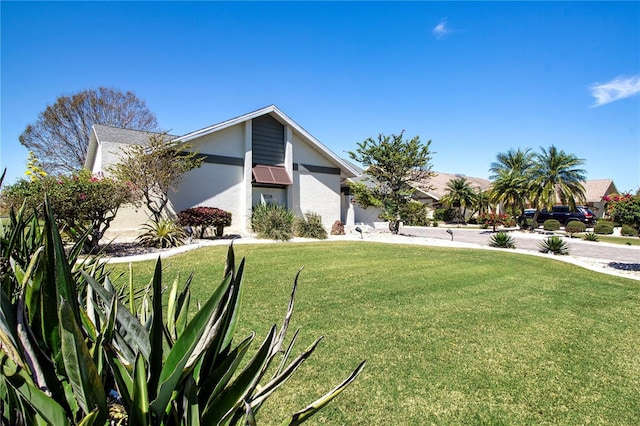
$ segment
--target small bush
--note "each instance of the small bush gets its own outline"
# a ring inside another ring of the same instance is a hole
[[[561,225],[559,221],[555,219],[547,219],[543,224],[543,229],[547,231],[555,231],[560,229]]]
[[[331,231],[331,235],[345,235],[344,226],[344,225],[341,220],[336,220],[332,226]]]
[[[436,209],[433,216],[434,220],[449,222],[453,221],[456,217],[457,213],[457,209],[444,209],[440,208],[442,209]]]
[[[215,236],[221,237],[223,235],[225,226],[230,226],[232,221],[232,217],[231,213],[214,207],[202,207],[202,206],[184,210],[178,213],[179,222],[183,226],[188,226],[193,227],[199,230],[198,234],[200,238],[204,238],[207,228],[212,227],[215,229]]]
[[[499,248],[516,248],[514,239],[510,235],[505,232],[499,232],[491,236],[489,240],[489,246]]]
[[[258,238],[286,241],[290,240],[293,236],[293,230],[294,214],[285,207],[272,203],[262,203],[255,206],[252,211],[251,220],[251,226],[253,231],[257,234]]]
[[[599,234],[605,235],[608,234],[613,234],[614,226],[612,222],[606,221],[598,221],[594,227],[594,233]]]
[[[536,226],[534,226],[534,223],[532,218],[525,218],[521,220],[519,224],[520,228],[524,230],[528,230],[536,228]]]
[[[580,233],[585,232],[586,228],[585,224],[579,221],[569,221],[565,226],[565,232],[569,233],[572,238],[574,233]]]
[[[599,238],[597,234],[593,233],[587,233],[582,237],[587,241],[598,242],[599,240]]]
[[[304,238],[327,239],[327,233],[323,226],[321,217],[319,214],[311,212],[307,212],[304,217],[296,217],[293,226],[293,232],[295,236]]]
[[[621,235],[624,236],[638,236],[638,231],[634,228],[632,226],[624,224],[621,228]]]
[[[551,236],[540,242],[539,247],[539,251],[543,253],[552,253],[555,255],[569,255],[569,247],[567,242],[560,237],[556,236]]]
[[[404,225],[411,226],[428,226],[429,220],[427,216],[428,211],[428,207],[424,204],[420,202],[416,201],[411,201],[402,209],[401,215]]]
[[[176,221],[167,219],[162,219],[158,221],[153,220],[142,227],[144,231],[137,239],[137,242],[141,245],[146,247],[165,248],[183,246],[186,235],[182,227]]]

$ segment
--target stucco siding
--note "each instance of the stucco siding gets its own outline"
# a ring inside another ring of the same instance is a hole
[[[95,169],[98,168],[106,175],[110,175],[108,169],[119,162],[121,158],[123,150],[128,148],[130,146],[124,144],[109,142],[103,142],[98,145],[98,151],[96,157],[94,168],[94,172],[99,171]]]
[[[340,220],[341,210],[340,187],[340,177],[337,175],[302,172],[294,172],[294,205],[292,209],[295,215],[300,216],[308,212],[318,213],[322,218],[324,227],[329,231],[332,225],[336,220]]]
[[[335,164],[331,162],[317,151],[310,147],[308,143],[300,139],[299,135],[295,134],[293,136],[293,162],[295,163],[326,167],[335,167]],[[339,193],[339,186],[338,191]]]
[[[194,149],[203,154],[213,154],[221,156],[227,156],[231,157],[244,158],[245,150],[245,127],[243,123],[219,131],[215,133],[206,135],[189,142],[194,145]]]
[[[244,229],[246,222],[246,216],[243,203],[244,185],[243,180],[244,174],[243,167],[217,164],[203,164],[201,167],[187,172],[177,192],[171,192],[169,196],[171,203],[171,209],[175,213],[193,207],[202,206],[219,208],[232,213],[232,225],[224,231],[237,232]]]

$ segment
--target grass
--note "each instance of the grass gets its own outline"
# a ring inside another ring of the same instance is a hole
[[[625,245],[640,246],[640,238],[636,237],[611,236],[604,235],[598,235],[600,241],[603,242]]]
[[[533,424],[637,424],[640,402],[637,391],[640,386],[640,282],[599,274],[551,259],[500,252],[351,242],[302,244],[236,245],[236,254],[248,258],[238,337],[254,330],[263,338],[271,324],[282,320],[295,272],[304,265],[292,326],[302,328],[298,343],[298,351],[310,344],[316,336],[325,335],[325,340],[304,367],[259,411],[258,424],[279,424],[287,415],[305,406],[343,379],[363,359],[369,360],[366,369],[356,382],[308,423],[312,425]],[[183,279],[194,270],[194,295],[201,300],[212,291],[221,277],[226,247],[210,247],[163,260],[167,286],[179,271]],[[133,264],[137,282],[145,283],[151,274],[152,262]],[[126,271],[126,265],[117,265],[117,270]]]

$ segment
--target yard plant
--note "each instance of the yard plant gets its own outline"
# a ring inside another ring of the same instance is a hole
[[[504,232],[499,232],[492,235],[489,239],[489,246],[497,248],[516,248],[514,239],[508,233]]]
[[[290,292],[290,276],[305,264],[291,326],[303,325],[298,339],[310,339],[322,332],[327,338],[311,364],[305,365],[257,414],[258,423],[277,424],[280,419],[313,396],[323,394],[322,382],[337,382],[359,354],[367,358],[367,367],[353,385],[309,422],[316,425],[529,424],[635,424],[640,407],[636,392],[640,385],[640,356],[636,343],[639,338],[640,282],[596,273],[557,260],[506,252],[353,242],[315,242],[311,243],[235,245],[236,255],[249,258],[240,316],[249,313],[248,322],[237,325],[239,334],[255,329],[262,337],[267,333],[260,325],[273,316]],[[212,262],[204,259],[221,259],[227,247],[209,247],[168,258],[163,264],[167,278],[193,271],[192,297],[201,298],[210,292],[206,275],[224,271],[224,261]],[[136,282],[144,287],[153,273],[153,262],[135,264]],[[127,265],[114,265],[119,273],[128,271]]]
[[[102,263],[92,258],[78,264],[81,242],[66,253],[49,204],[45,202],[43,225],[24,209],[11,216],[9,224],[0,228],[1,251],[0,290],[0,371],[0,423],[12,425],[100,425],[111,424],[152,425],[220,425],[255,424],[255,414],[269,397],[287,381],[315,350],[322,338],[318,339],[295,358],[291,358],[299,330],[291,338],[287,337],[297,285],[296,277],[282,327],[272,325],[256,350],[249,350],[256,333],[247,332],[244,338],[235,340],[245,266],[244,259],[237,265],[233,249],[229,247],[220,285],[209,286],[199,303],[191,294],[192,275],[181,287],[178,279],[174,280],[163,305],[163,268],[158,258],[149,283],[135,290],[132,286],[115,289]],[[284,425],[299,425],[314,415],[356,378],[365,366],[363,361],[342,383],[295,414],[283,416]]]
[[[551,253],[555,255],[569,255],[569,247],[568,243],[558,236],[551,236],[546,238],[539,243],[539,251],[543,253]]]

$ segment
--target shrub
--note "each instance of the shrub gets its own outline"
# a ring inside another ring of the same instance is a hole
[[[424,204],[420,202],[416,201],[410,201],[404,208],[401,213],[404,225],[411,226],[428,226],[429,220],[427,216],[428,212],[428,207]]]
[[[168,219],[160,219],[159,221],[153,220],[143,226],[144,232],[137,238],[137,242],[141,245],[146,247],[165,248],[182,246],[187,236],[183,228],[176,221]]]
[[[46,194],[51,205],[58,228],[65,230],[66,235],[74,241],[84,241],[83,252],[88,253],[98,248],[100,239],[104,236],[121,205],[138,201],[132,188],[129,184],[99,175],[94,176],[86,169],[69,175],[53,176],[40,176],[29,181],[23,179],[2,189],[1,202],[6,210],[10,208],[18,209],[25,202],[33,209],[39,212]]]
[[[625,224],[626,225],[622,225],[621,230],[621,232],[620,230],[622,236],[638,236],[638,231],[633,227],[629,225]]]
[[[286,333],[293,310],[298,277],[294,281],[288,309],[280,330],[273,324],[258,350],[248,350],[255,339],[255,332],[241,340],[235,336],[244,271],[244,258],[237,268],[233,248],[229,247],[223,280],[201,304],[191,300],[190,277],[180,289],[178,279],[174,280],[163,304],[163,267],[158,259],[151,282],[136,299],[131,283],[127,296],[113,287],[108,277],[96,273],[101,263],[77,265],[79,245],[73,248],[69,257],[64,256],[64,246],[47,203],[41,232],[30,232],[41,227],[37,218],[25,220],[21,212],[11,218],[9,227],[0,227],[2,259],[10,259],[13,267],[3,273],[0,366],[0,412],[2,424],[102,425],[109,424],[152,425],[255,424],[254,414],[274,391],[284,384],[317,347],[321,337],[294,359],[290,358],[297,334],[290,340]],[[286,420],[285,424],[301,424],[354,381],[364,367],[364,361],[338,387]]]
[[[528,230],[534,229],[538,226],[534,226],[534,223],[532,218],[528,218],[524,217],[520,222],[519,225],[521,229],[525,230],[530,229]]]
[[[253,231],[256,232],[259,238],[287,241],[293,237],[293,227],[294,217],[293,213],[283,206],[278,205],[274,203],[262,203],[254,206],[251,216],[251,226]]]
[[[555,255],[569,255],[569,247],[568,243],[558,236],[552,236],[547,238],[540,242],[539,247],[539,251],[543,253],[547,253],[551,252]]]
[[[579,221],[569,221],[565,226],[565,232],[569,233],[572,238],[574,233],[580,233],[585,232],[586,228],[585,224]]]
[[[457,213],[457,209],[450,208],[448,209],[441,208],[439,209],[435,209],[434,212],[433,219],[439,221],[449,222],[453,221],[456,217]]]
[[[614,227],[613,223],[609,221],[599,220],[594,227],[594,233],[599,234],[613,234],[614,228]]]
[[[331,231],[331,235],[345,235],[344,226],[344,225],[341,220],[336,220],[332,226]]]
[[[599,240],[599,238],[597,234],[595,233],[587,233],[582,237],[587,241],[598,242]]]
[[[327,233],[323,226],[321,217],[319,214],[311,212],[307,212],[304,217],[297,217],[294,219],[293,230],[294,235],[298,237],[308,238],[323,239],[327,239]]]
[[[198,238],[204,238],[207,228],[212,227],[215,229],[215,236],[220,237],[223,235],[225,226],[230,226],[232,222],[232,217],[231,213],[218,208],[201,206],[184,210],[178,213],[179,223],[183,226],[188,226],[198,229]]]
[[[561,226],[559,221],[555,219],[547,219],[543,224],[543,229],[546,231],[554,231],[559,230]]]
[[[489,240],[489,246],[499,248],[516,248],[514,239],[510,235],[505,232],[499,232],[491,236]]]
[[[478,218],[478,219],[482,226],[485,229],[491,226],[495,232],[497,226],[509,226],[513,224],[513,219],[506,214],[501,214],[493,212],[488,213],[481,213]]]

